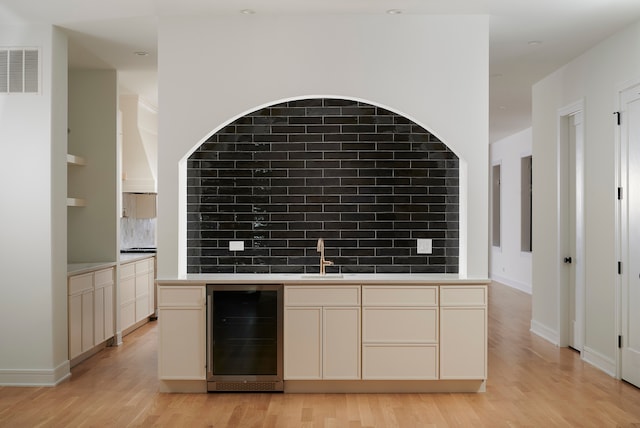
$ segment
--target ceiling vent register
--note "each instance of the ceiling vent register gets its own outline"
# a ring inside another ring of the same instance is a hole
[[[39,93],[39,50],[32,48],[0,48],[0,94],[21,93]]]

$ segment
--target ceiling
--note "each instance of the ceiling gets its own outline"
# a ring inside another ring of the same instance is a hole
[[[157,105],[157,17],[173,16],[238,14],[248,10],[262,15],[345,14],[384,14],[391,9],[406,14],[486,14],[490,16],[490,96],[489,141],[493,142],[526,128],[531,125],[531,85],[608,36],[640,19],[640,0],[305,0],[46,0],[0,0],[0,23],[42,22],[60,26],[69,33],[69,63],[74,68],[116,68],[119,72],[119,81],[124,92],[139,94],[151,104]],[[146,56],[135,55],[134,52],[147,52]]]

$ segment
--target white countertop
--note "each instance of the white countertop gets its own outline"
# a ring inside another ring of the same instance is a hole
[[[158,278],[157,285],[194,285],[217,284],[271,284],[275,283],[287,285],[302,284],[387,284],[391,283],[398,284],[449,284],[447,283],[484,285],[492,282],[487,278],[462,276],[458,274],[344,274],[340,277],[330,274],[323,277],[315,275],[311,276],[303,274],[186,274],[188,275],[171,278]]]
[[[69,276],[82,274],[115,266],[118,264],[123,264],[140,260],[156,256],[154,253],[122,253],[120,256],[119,262],[93,262],[71,263],[67,264],[67,275]]]
[[[111,267],[115,266],[118,263],[114,262],[85,262],[81,263],[69,263],[67,266],[67,276],[77,275],[94,271]]]

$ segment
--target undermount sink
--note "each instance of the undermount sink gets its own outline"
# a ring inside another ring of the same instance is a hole
[[[338,278],[338,279],[343,277],[343,274],[339,273],[329,273],[322,275],[318,273],[312,273],[308,274],[303,274],[302,273],[301,278],[326,279],[334,279]]]

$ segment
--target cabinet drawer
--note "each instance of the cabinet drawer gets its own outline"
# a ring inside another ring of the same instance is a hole
[[[438,379],[438,350],[437,345],[413,345],[393,346],[371,345],[363,345],[363,362],[362,379],[394,379],[427,380]]]
[[[368,308],[363,308],[363,342],[388,343],[437,343],[438,337],[438,312],[436,308]]]
[[[93,289],[93,276],[92,272],[87,274],[73,276],[69,278],[68,293],[69,295],[73,295],[87,291]]]
[[[485,306],[487,301],[487,286],[442,286],[440,290],[440,306],[454,306],[458,307],[471,306]]]
[[[204,305],[205,290],[204,286],[193,287],[179,286],[170,287],[162,286],[158,290],[158,294],[157,298],[159,307],[203,307]]]
[[[123,303],[131,301],[135,299],[135,278],[129,278],[121,280],[120,285],[120,302]]]
[[[287,286],[285,289],[285,306],[356,306],[360,305],[360,286]]]
[[[103,287],[107,285],[112,285],[114,281],[113,274],[113,268],[109,268],[95,272],[95,287]]]
[[[147,295],[149,292],[149,276],[147,275],[143,275],[139,276],[136,276],[135,281],[135,297],[139,297],[143,295]]]
[[[135,276],[135,263],[129,263],[120,266],[120,278],[124,278],[132,276]]]
[[[143,274],[149,272],[152,265],[151,263],[150,263],[152,259],[147,259],[145,260],[139,261],[135,263],[135,271],[136,275]]]
[[[438,306],[438,288],[431,286],[393,286],[389,287],[371,286],[363,286],[362,295],[363,306]]]

